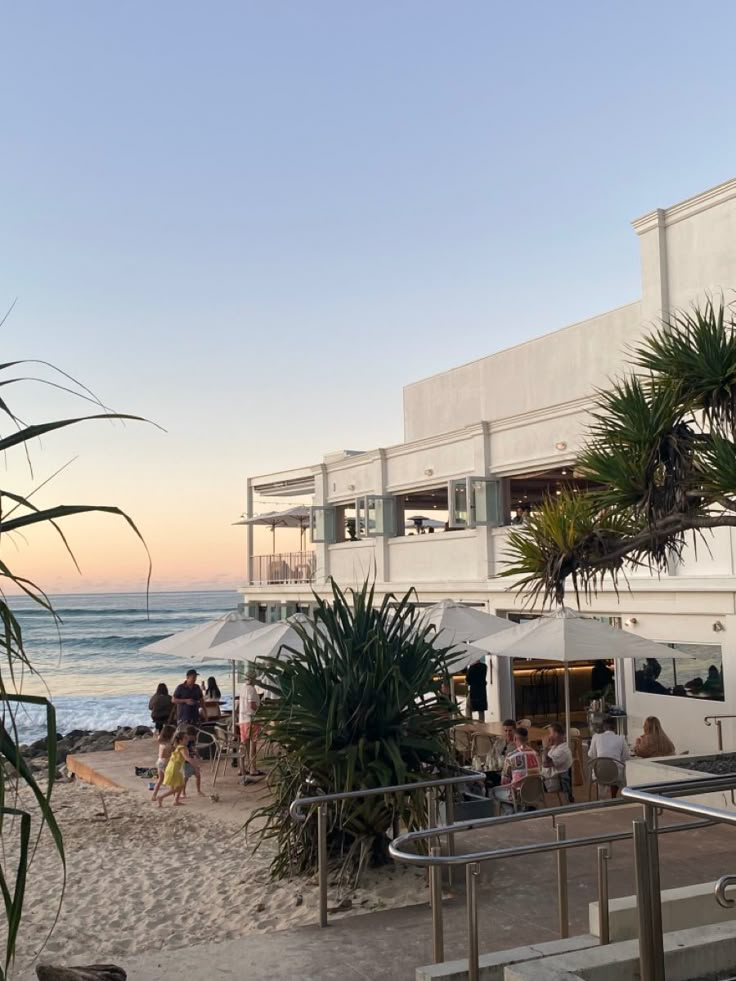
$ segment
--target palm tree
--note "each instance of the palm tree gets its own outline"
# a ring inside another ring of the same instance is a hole
[[[23,673],[35,673],[30,652],[25,648],[20,624],[13,613],[6,589],[15,589],[56,618],[50,599],[35,582],[14,573],[4,555],[0,560],[0,835],[3,845],[13,843],[16,847],[3,847],[0,862],[0,886],[6,917],[4,958],[0,967],[0,981],[4,980],[14,955],[23,909],[24,893],[34,845],[45,826],[50,833],[65,871],[63,839],[52,809],[52,794],[56,772],[56,724],[53,704],[46,699],[22,694],[21,684]],[[38,382],[62,389],[86,401],[92,401],[105,411],[89,415],[28,424],[16,415],[5,398],[0,397],[0,413],[9,425],[10,433],[0,437],[0,453],[21,451],[30,462],[30,448],[34,440],[46,434],[90,420],[141,418],[108,411],[90,391],[66,374],[54,369],[61,381],[32,377],[14,377],[14,371],[26,364],[51,366],[35,360],[0,364],[0,385],[6,392],[12,384]],[[22,495],[14,491],[0,488],[0,546],[22,529],[37,525],[51,525],[59,535],[73,562],[74,558],[59,521],[64,518],[85,512],[100,511],[123,517],[138,537],[142,539],[133,521],[116,506],[62,505],[38,509],[30,499],[33,492]],[[21,754],[16,715],[28,705],[45,707],[48,744],[48,765],[45,788],[41,786]],[[15,853],[18,861],[10,862],[9,856]]]
[[[593,593],[606,575],[616,584],[627,569],[644,565],[654,571],[664,571],[672,559],[680,558],[686,542],[695,536],[705,536],[714,528],[736,525],[736,319],[722,299],[717,303],[710,299],[700,307],[674,314],[632,351],[630,372],[608,389],[597,393],[587,442],[575,467],[595,488],[581,494],[572,489],[547,499],[525,527],[510,534],[504,576],[520,577],[513,586],[532,599],[541,596],[544,603],[561,603],[570,582],[576,595]]]

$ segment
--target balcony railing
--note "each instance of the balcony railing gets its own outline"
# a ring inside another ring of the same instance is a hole
[[[313,581],[315,570],[315,554],[312,550],[307,552],[292,552],[253,556],[251,585],[257,585],[299,583],[307,583]]]

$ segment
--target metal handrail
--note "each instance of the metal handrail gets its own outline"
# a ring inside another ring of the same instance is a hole
[[[719,752],[723,751],[722,722],[723,719],[731,719],[736,718],[736,715],[726,714],[721,715],[710,715],[703,718],[704,724],[709,727],[710,727],[714,721],[717,729],[717,743]]]
[[[662,809],[706,818],[709,823],[722,823],[736,825],[736,813],[691,800],[685,801],[672,799],[691,795],[695,789],[711,792],[730,790],[733,799],[733,789],[736,784],[736,776],[717,777],[709,781],[698,780],[636,787],[627,787],[622,790],[622,799],[642,804],[644,809],[644,820],[635,821],[637,886],[637,903],[639,919],[639,937],[640,974],[642,981],[665,981],[663,937],[657,832],[657,815]],[[733,903],[725,897],[725,888],[736,881],[733,876],[723,876],[715,885],[715,898],[721,905],[729,906]]]
[[[438,828],[409,832],[399,836],[389,845],[389,852],[397,861],[429,867],[431,879],[439,882],[443,866],[465,865],[468,924],[469,981],[479,981],[477,901],[477,880],[482,862],[539,853],[558,853],[558,895],[561,937],[568,936],[566,865],[559,860],[569,849],[593,845],[606,846],[614,841],[634,839],[638,849],[641,836],[635,822],[630,832],[614,832],[570,839],[565,837],[565,825],[556,824],[558,816],[627,805],[630,801],[621,797],[602,801],[584,802],[530,812],[459,822],[441,831],[456,834],[485,827],[492,827],[549,817],[556,826],[557,841],[492,849],[480,852],[443,856],[434,850],[429,856],[401,850],[407,844],[438,836]],[[730,789],[736,782],[735,777],[712,777],[654,785],[642,789],[647,793],[654,788],[671,790],[674,794],[686,795],[699,790]],[[599,938],[601,943],[607,943],[609,938],[607,873],[607,861],[610,855],[606,848],[598,848]],[[656,813],[645,806],[648,822],[647,829],[655,836],[711,826],[720,818],[710,815],[704,820],[673,825],[661,828],[656,825]],[[433,932],[436,927],[442,936],[442,911],[433,909]],[[665,981],[650,975],[645,981]],[[655,887],[659,890],[658,873]]]
[[[455,776],[382,787],[297,798],[290,804],[289,813],[294,822],[303,823],[309,816],[303,812],[303,807],[316,806],[318,823],[319,927],[327,927],[327,882],[328,878],[327,841],[327,804],[332,802],[373,796],[408,793],[425,790],[431,793],[438,788],[467,783],[485,782],[485,773],[467,770]],[[450,793],[446,799],[446,818],[448,826],[454,825],[454,802]],[[438,893],[432,893],[433,907],[441,909],[441,885]],[[447,835],[449,852],[454,853],[454,834],[451,830]],[[429,806],[429,818],[436,821],[434,802],[430,797]],[[443,829],[434,828],[432,837],[437,838],[446,833]]]

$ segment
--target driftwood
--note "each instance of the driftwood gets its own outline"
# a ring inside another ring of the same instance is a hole
[[[61,967],[49,965],[37,965],[36,970],[38,981],[126,981],[127,975],[123,969],[114,965],[94,965],[74,967]]]

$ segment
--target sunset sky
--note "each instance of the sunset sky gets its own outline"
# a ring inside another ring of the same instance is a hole
[[[159,425],[93,423],[46,437],[33,449],[32,474],[21,454],[8,453],[1,487],[25,494],[75,457],[74,462],[33,498],[37,506],[65,503],[117,504],[136,520],[154,557],[153,589],[232,587],[243,582],[244,530],[232,525],[244,509],[246,475],[318,462],[327,451],[395,444],[402,438],[401,385],[615,306],[639,296],[638,251],[629,220],[734,176],[733,77],[728,48],[736,18],[732,3],[709,2],[701,9],[717,31],[693,44],[692,5],[680,3],[487,2],[244,2],[36,2],[3,10],[0,309],[18,302],[3,328],[3,359],[44,358],[77,377],[114,409],[142,415]],[[139,542],[118,518],[72,518],[64,525],[83,571],[77,574],[58,540],[46,530],[3,542],[2,558],[52,592],[142,590],[148,565]],[[2,390],[27,422],[92,408],[31,382]],[[263,533],[258,550],[269,551],[270,536]]]

